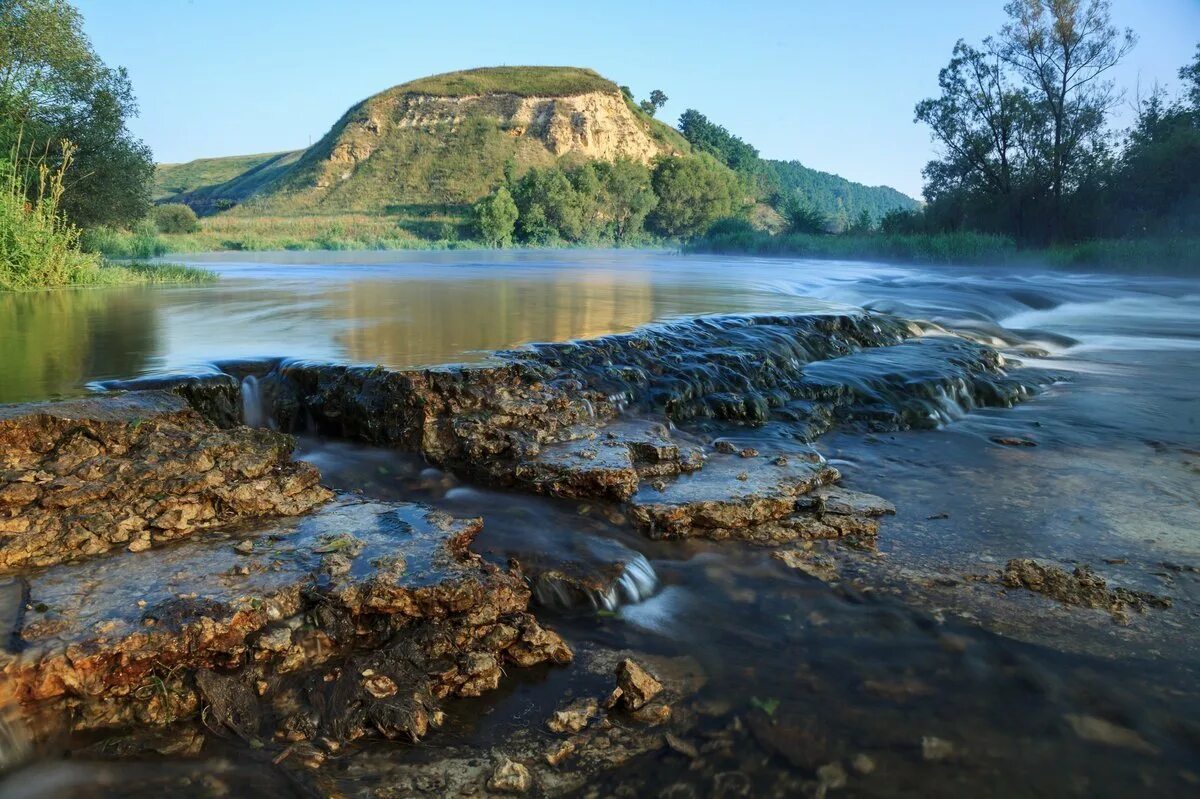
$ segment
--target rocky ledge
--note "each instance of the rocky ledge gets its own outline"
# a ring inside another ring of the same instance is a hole
[[[303,513],[331,498],[312,466],[290,460],[294,441],[289,435],[243,427],[220,429],[191,408],[182,397],[167,391],[143,391],[56,403],[40,403],[0,407],[0,571],[33,566],[45,566],[96,555],[121,546],[135,552],[209,528],[248,518],[286,516]]]
[[[337,742],[372,734],[416,740],[441,723],[440,701],[449,696],[475,696],[498,686],[505,664],[566,663],[573,655],[561,638],[544,628],[527,612],[531,594],[520,576],[486,565],[466,548],[482,524],[479,520],[458,520],[416,504],[367,502],[343,498],[304,518],[255,523],[223,531],[198,534],[153,553],[121,551],[84,562],[62,564],[27,575],[22,581],[27,603],[11,637],[15,650],[0,656],[0,673],[6,692],[40,722],[43,734],[68,723],[74,730],[169,722],[198,713],[209,727],[225,726],[251,742],[271,739],[299,743],[320,737]]]

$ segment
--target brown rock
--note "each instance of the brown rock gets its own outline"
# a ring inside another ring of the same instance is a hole
[[[617,687],[620,692],[617,702],[627,710],[636,711],[643,707],[660,693],[663,689],[662,684],[652,675],[632,659],[626,658],[617,667]]]

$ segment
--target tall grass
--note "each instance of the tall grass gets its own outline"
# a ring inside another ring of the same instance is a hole
[[[952,264],[972,264],[1012,261],[1018,249],[1008,237],[974,233],[923,234],[915,235],[885,234],[851,235],[772,234],[751,229],[747,225],[716,232],[685,244],[684,251],[732,254],[899,261],[911,263]]]
[[[106,263],[99,253],[82,249],[82,232],[67,220],[61,210],[66,175],[75,149],[69,142],[62,142],[62,161],[53,169],[42,159],[23,154],[15,147],[8,159],[0,160],[0,290],[13,291],[68,286],[93,286],[135,283],[205,282],[216,278],[204,270],[165,264],[140,264],[114,265]],[[159,253],[140,253],[141,258]]]
[[[65,187],[64,180],[74,149],[64,142],[62,163],[53,170],[44,161],[20,157],[20,151],[15,148],[8,159],[0,161],[0,291],[75,284],[100,268],[100,257],[80,251],[80,231],[63,217],[60,209]],[[31,183],[35,182],[36,190],[31,192]]]

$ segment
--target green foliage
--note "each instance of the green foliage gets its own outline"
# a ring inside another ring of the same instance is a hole
[[[691,156],[674,156],[661,158],[656,161],[652,175],[653,188],[659,202],[647,221],[652,229],[666,236],[692,236],[703,232],[719,218],[730,216],[742,210],[744,196],[736,177],[708,153]]]
[[[1031,243],[1072,239],[1101,232],[1098,197],[1111,163],[1111,149],[1105,132],[1107,112],[1113,101],[1113,89],[1106,76],[1134,45],[1132,32],[1119,30],[1111,24],[1107,0],[1083,0],[1069,3],[1052,0],[1013,0],[1004,8],[1010,19],[997,37],[986,39],[981,50],[959,41],[948,64],[939,75],[940,95],[917,104],[916,120],[927,124],[945,154],[925,167],[928,224],[940,230],[971,229],[1000,232]]]
[[[795,234],[818,235],[829,233],[830,222],[827,216],[818,209],[799,199],[793,197],[779,210],[785,221],[787,233]]]
[[[125,121],[137,112],[126,71],[107,67],[95,54],[82,31],[82,19],[76,10],[63,0],[7,0],[0,4],[0,152],[8,152],[19,138],[45,157],[52,170],[67,160],[60,142],[71,141],[77,148],[71,183],[60,199],[60,210],[78,225],[129,224],[147,214],[153,165],[149,149],[128,131]]]
[[[158,232],[166,234],[181,234],[197,232],[200,228],[198,219],[194,211],[187,205],[175,203],[156,206],[153,211],[153,220]]]
[[[639,106],[644,112],[650,116],[654,116],[659,109],[665,105],[669,98],[660,89],[655,89],[650,94],[648,99],[641,102]]]
[[[61,201],[65,193],[65,177],[72,163],[73,149],[68,143],[61,146],[61,158],[53,169],[46,162],[28,163],[12,158],[0,160],[0,290],[19,290],[71,286],[98,286],[134,283],[199,282],[216,279],[210,272],[175,265],[151,264],[105,264],[97,253],[83,250],[80,245],[81,231],[61,212]],[[33,186],[27,185],[26,175],[36,175]]]
[[[728,229],[716,231],[689,243],[686,249],[693,252],[703,252],[846,259],[867,259],[898,262],[945,264],[1005,263],[1013,260],[1017,252],[1014,242],[1006,237],[972,233],[842,235],[784,234],[773,236],[761,231]]]
[[[478,201],[473,208],[475,226],[480,239],[489,245],[502,247],[511,245],[518,216],[518,208],[507,188],[501,186],[496,192]]]
[[[681,116],[678,123],[678,129],[693,146],[702,151],[709,153],[736,171],[743,171],[755,169],[759,161],[759,151],[720,125],[710,122],[707,117],[694,109],[687,109]]]

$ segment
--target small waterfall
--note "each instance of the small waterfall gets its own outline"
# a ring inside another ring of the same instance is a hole
[[[543,575],[536,580],[534,587],[535,600],[541,605],[562,610],[575,610],[583,608],[613,612],[624,606],[640,603],[654,595],[660,585],[658,577],[651,563],[641,553],[634,553],[630,559],[623,564],[622,572],[613,584],[604,589],[588,588],[574,582]]]
[[[259,380],[253,375],[248,375],[241,381],[240,394],[243,423],[249,427],[262,428],[268,425],[268,417]]]

